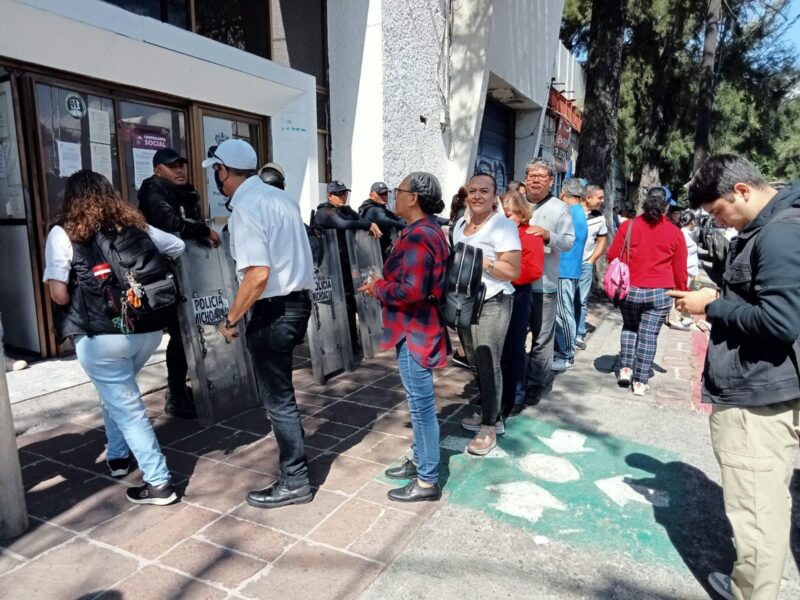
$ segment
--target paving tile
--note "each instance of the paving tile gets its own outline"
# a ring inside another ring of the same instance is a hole
[[[377,505],[352,498],[342,505],[309,536],[311,540],[333,546],[338,548],[345,549],[369,529],[371,528],[385,510]]]
[[[396,411],[389,411],[380,417],[380,418],[370,425],[371,430],[411,439],[413,435],[412,432],[410,416],[408,413]]]
[[[0,539],[0,548],[5,548],[17,554],[30,559],[36,557],[41,553],[63,543],[76,535],[75,534],[30,517],[28,529],[22,535],[8,539]]]
[[[184,496],[187,501],[198,504],[203,507],[223,512],[227,512],[244,501],[247,493],[252,490],[264,488],[274,482],[274,477],[245,469],[235,467],[225,463],[220,463],[195,474],[190,480],[185,489]]]
[[[10,571],[23,563],[23,561],[17,559],[9,555],[0,552],[0,576]],[[2,581],[0,580],[0,586]]]
[[[345,372],[338,376],[336,381],[346,381],[363,385],[369,385],[386,376],[386,371],[379,369],[375,369],[368,366],[363,366],[351,372]]]
[[[347,549],[352,552],[387,564],[393,560],[405,546],[424,521],[423,517],[390,509],[383,511],[370,528],[361,533]]]
[[[127,500],[126,491],[128,487],[106,478],[97,478],[87,482],[64,493],[64,500],[69,504],[55,514],[50,515],[52,522],[72,530],[81,532],[128,511],[133,505]],[[28,511],[42,518],[44,511],[29,505]]]
[[[267,475],[278,476],[280,472],[279,459],[279,451],[276,439],[271,436],[256,443],[229,457],[225,460],[224,464],[234,465],[238,467],[252,470]]]
[[[367,452],[360,456],[361,458],[387,466],[395,463],[398,459],[404,455],[410,455],[411,451],[411,442],[406,438],[401,438],[393,436],[388,436]]]
[[[314,416],[355,427],[363,427],[369,424],[383,414],[385,410],[372,407],[367,407],[349,402],[345,401],[340,401],[318,412]]]
[[[383,470],[381,466],[351,457],[328,453],[319,456],[309,463],[309,474],[312,485],[321,487],[325,489],[350,495],[355,493]]]
[[[106,444],[105,440],[98,440],[80,446],[69,451],[54,456],[54,459],[64,463],[73,467],[84,469],[97,473],[108,473],[108,469],[106,463]]]
[[[248,432],[262,436],[266,436],[271,430],[270,422],[266,411],[262,408],[255,408],[242,413],[227,420],[222,422],[221,425]]]
[[[354,457],[360,457],[367,453],[387,438],[387,434],[367,429],[361,429],[352,435],[339,442],[332,450],[333,452]]]
[[[302,390],[302,391],[295,391],[296,400],[298,404],[302,404],[320,409],[334,404],[338,401],[338,398],[332,398]]]
[[[350,436],[357,432],[358,428],[331,421],[317,417],[308,417],[303,419],[302,423],[306,436],[312,435],[318,433],[337,438],[341,440]]]
[[[356,392],[348,397],[347,401],[374,407],[388,409],[403,408],[405,404],[406,395],[404,391],[382,389],[377,387],[369,386]]]
[[[43,460],[41,456],[21,450],[18,452],[20,467],[23,468],[36,462]]]
[[[357,391],[363,387],[363,384],[354,383],[347,381],[340,381],[334,380],[323,385],[313,384],[302,388],[303,392],[312,394],[325,396],[331,398],[343,398]]]
[[[219,517],[217,513],[198,507],[182,503],[177,503],[166,507],[139,506],[101,525],[89,533],[90,537],[151,560],[156,558],[178,543],[187,538]]]
[[[174,449],[204,457],[219,460],[224,460],[228,457],[262,439],[262,436],[243,431],[234,431],[228,428],[219,426],[213,426],[169,445]]]
[[[292,377],[293,384],[296,390],[304,388],[304,387],[317,384],[312,370],[308,364],[302,366],[293,370]]]
[[[305,536],[335,509],[347,499],[346,497],[323,490],[318,490],[315,494],[313,501],[302,505],[293,505],[271,510],[255,508],[245,504],[237,508],[232,514],[237,517],[298,536]]]
[[[124,598],[139,598],[143,600],[159,600],[163,599],[178,600],[221,600],[227,596],[226,592],[168,570],[153,566],[148,566],[137,572],[110,591],[100,596],[100,600],[120,600]]]
[[[372,386],[378,388],[385,390],[399,390],[403,388],[402,380],[398,372],[384,374],[384,377],[372,383]]]
[[[197,421],[184,419],[180,419],[166,415],[157,417],[153,422],[153,426],[158,440],[161,446],[167,446],[181,439],[197,433],[203,429]]]
[[[44,459],[40,461],[26,466],[21,469],[23,484],[26,490],[31,488],[42,482],[59,477],[62,481],[68,479],[80,479],[84,480],[94,477],[94,475],[66,467],[48,459]]]
[[[19,449],[24,449],[28,452],[44,456],[56,455],[92,441],[105,440],[105,434],[100,430],[83,426],[75,423],[66,423],[57,427],[32,434],[24,435],[17,437],[17,445]]]
[[[273,561],[289,547],[295,543],[296,539],[269,528],[230,516],[226,516],[206,527],[194,537],[244,553],[252,555],[264,561],[269,562]]]
[[[179,451],[169,447],[166,447],[161,450],[165,457],[170,472],[188,477],[205,469],[217,464],[217,461]]]
[[[301,417],[302,418],[312,416],[320,412],[321,408],[318,406],[311,404],[305,404],[299,401],[297,404]],[[332,402],[336,402],[333,399]]]
[[[275,590],[281,590],[281,600],[307,600],[311,597],[315,600],[341,600],[354,598],[369,585],[382,569],[381,565],[355,557],[321,546],[300,542],[274,563],[269,572],[246,587],[243,593],[259,598],[271,598]]]
[[[0,584],[4,597],[11,599],[22,598],[41,598],[51,600],[73,600],[79,598],[85,598],[87,593],[98,593],[110,587],[135,571],[139,567],[136,560],[84,541],[77,539],[36,560],[31,561],[16,571],[0,578]]]
[[[237,552],[195,539],[189,539],[180,544],[159,560],[162,564],[172,567],[199,579],[220,584],[230,588],[235,588],[243,581],[249,578],[266,566],[266,562],[246,556]]]

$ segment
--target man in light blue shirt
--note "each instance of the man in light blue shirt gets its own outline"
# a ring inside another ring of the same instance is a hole
[[[575,304],[581,276],[584,248],[588,235],[588,225],[586,215],[581,203],[584,187],[580,180],[572,178],[565,181],[562,187],[561,198],[569,207],[574,229],[574,243],[569,251],[561,253],[556,312],[555,353],[552,370],[558,372],[572,368],[574,361],[576,332]]]

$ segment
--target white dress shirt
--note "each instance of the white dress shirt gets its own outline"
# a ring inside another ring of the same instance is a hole
[[[228,223],[231,253],[236,263],[237,275],[240,283],[244,276],[244,270],[249,267],[265,266],[270,268],[267,284],[259,299],[284,296],[296,291],[313,289],[313,263],[310,245],[298,204],[284,191],[264,183],[255,175],[243,182],[235,192],[231,200],[232,213]]]
[[[46,240],[45,257],[45,268],[43,276],[43,282],[54,281],[68,283],[73,255],[73,246],[65,230],[59,226],[54,226],[50,231]],[[185,251],[185,242],[178,237],[148,225],[147,232],[159,252],[173,258],[180,256]]]

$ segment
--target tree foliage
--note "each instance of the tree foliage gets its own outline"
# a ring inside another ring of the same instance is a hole
[[[634,186],[665,183],[677,191],[691,177],[699,79],[708,0],[628,0],[628,6],[621,82],[617,155],[626,180]],[[786,35],[791,23],[788,17],[790,0],[727,0],[723,5],[716,61],[716,89],[711,132],[711,152],[735,152],[748,156],[770,179],[787,179],[800,176],[800,73],[797,54]],[[562,28],[562,40],[578,56],[584,55],[589,46],[590,0],[566,0]]]

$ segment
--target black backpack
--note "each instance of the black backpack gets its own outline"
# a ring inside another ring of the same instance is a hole
[[[448,259],[445,283],[445,291],[444,300],[439,305],[440,314],[446,325],[455,328],[466,328],[478,322],[485,296],[486,288],[482,280],[483,254],[481,249],[459,242],[453,247]]]
[[[119,313],[122,317],[120,327],[121,333],[139,333],[156,331],[164,328],[173,314],[179,298],[179,291],[176,279],[166,259],[158,250],[146,231],[130,227],[118,232],[98,232],[94,239],[99,255],[111,266],[111,274],[104,284],[107,298],[119,298]]]

